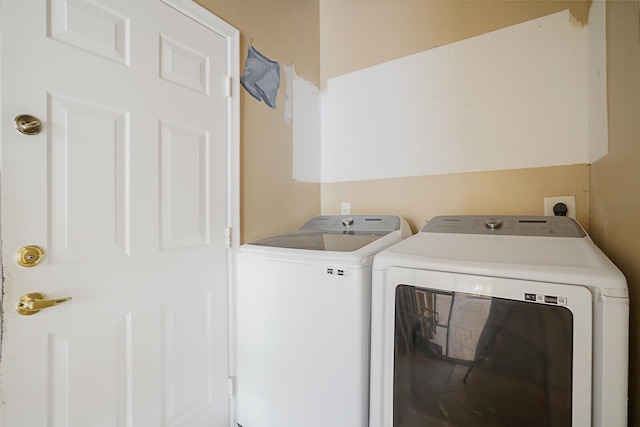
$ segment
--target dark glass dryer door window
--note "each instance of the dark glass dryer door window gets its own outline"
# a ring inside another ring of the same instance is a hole
[[[403,285],[396,287],[394,387],[394,427],[570,427],[572,419],[572,403],[573,317],[571,311],[564,307],[474,295],[458,292],[446,292]]]

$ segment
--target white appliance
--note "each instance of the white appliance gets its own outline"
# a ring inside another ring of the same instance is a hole
[[[412,234],[408,224],[397,215],[315,216],[299,229],[241,246],[238,253],[236,360],[237,392],[236,418],[238,425],[245,427],[368,427],[369,347],[371,287],[371,268],[374,254]]]
[[[370,427],[492,426],[581,427],[622,427],[627,425],[628,291],[624,276],[594,244],[577,222],[568,217],[528,217],[447,216],[432,218],[419,233],[381,252],[375,257],[373,269]]]

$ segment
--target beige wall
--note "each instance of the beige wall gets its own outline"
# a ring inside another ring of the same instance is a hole
[[[607,5],[607,37],[609,136],[609,154],[591,166],[590,175],[590,233],[593,239],[624,273],[629,284],[631,301],[630,330],[630,426],[640,426],[640,318],[638,314],[640,293],[640,26],[639,5],[637,1],[610,1]]]
[[[340,202],[350,202],[352,214],[373,213],[399,214],[406,219],[414,232],[418,231],[428,219],[438,215],[457,214],[492,214],[543,215],[543,197],[558,195],[576,195],[577,220],[586,226],[588,219],[588,196],[589,168],[585,165],[542,168],[402,178],[329,184],[322,184],[322,212],[328,214],[340,213]]]
[[[281,69],[281,84],[276,101],[277,108],[273,110],[253,98],[241,88],[241,242],[250,241],[296,227],[320,211],[320,186],[316,184],[297,183],[292,178],[292,127],[284,123],[283,117],[286,88],[284,74]],[[244,68],[244,60],[250,43],[264,55],[285,65],[293,64],[298,75],[315,84],[319,85],[319,6],[317,0],[281,0],[275,1],[253,0],[234,1],[222,0],[196,0],[199,4],[238,29],[241,35],[241,73]]]
[[[569,9],[576,26],[588,23],[590,1],[520,0],[516,1],[490,0],[408,0],[400,1],[378,0],[320,0],[320,42],[321,46],[320,77],[323,88],[327,79],[435,47],[444,45],[564,10]]]

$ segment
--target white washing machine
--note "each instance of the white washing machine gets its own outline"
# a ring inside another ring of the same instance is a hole
[[[396,215],[315,216],[299,229],[241,246],[238,252],[237,292],[236,371],[237,392],[236,417],[238,425],[246,427],[368,427],[369,347],[371,289],[371,268],[374,254],[412,234],[408,224]]]
[[[447,216],[434,218],[418,233],[375,256],[373,270],[370,427],[438,427],[442,426],[619,427],[627,426],[628,292],[625,278],[612,262],[598,249],[577,222],[568,217],[527,217]]]

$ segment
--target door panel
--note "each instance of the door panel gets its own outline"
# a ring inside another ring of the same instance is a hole
[[[211,58],[204,53],[195,50],[165,36],[161,36],[160,42],[161,46],[160,52],[161,56],[160,69],[160,75],[162,79],[208,95],[210,85],[209,72]]]
[[[200,415],[204,417],[211,408],[211,399],[215,392],[209,379],[212,373],[212,361],[216,359],[213,350],[215,343],[210,340],[204,341],[198,337],[211,336],[211,325],[206,320],[211,318],[210,294],[202,300],[195,303],[191,301],[179,301],[165,308],[165,370],[167,377],[165,384],[165,413],[170,425],[188,425],[183,419]],[[183,334],[184,330],[191,330],[197,332],[193,334]],[[184,352],[185,347],[193,350],[190,352]]]
[[[211,201],[209,191],[210,185],[210,143],[208,131],[201,129],[191,129],[176,125],[161,123],[161,146],[160,150],[161,164],[160,176],[161,186],[161,245],[163,249],[169,249],[207,246],[209,242],[209,221]]]
[[[51,0],[26,6],[14,0],[1,3],[2,165],[3,325],[0,392],[5,403],[0,407],[0,426],[143,426],[227,426],[233,421],[229,408],[228,282],[231,250],[227,246],[227,227],[237,222],[231,196],[230,143],[232,112],[226,86],[231,65],[228,37],[194,21],[158,0]],[[25,317],[16,313],[15,305],[21,295],[39,291],[48,298],[73,297],[69,301]],[[32,268],[18,267],[13,256],[22,245],[38,244],[47,253],[44,262]],[[39,117],[45,126],[39,135],[25,136],[13,129],[12,118],[24,112]]]
[[[104,425],[125,426],[127,418],[131,419],[132,405],[130,391],[132,369],[131,356],[131,316],[109,318],[95,323],[72,326],[65,330],[59,330],[52,333],[49,338],[50,382],[50,396],[51,426]],[[95,420],[99,420],[100,424],[95,424]]]
[[[130,17],[122,15],[110,9],[107,5],[81,0],[49,0],[50,9],[47,17],[50,37],[86,51],[109,59],[129,65],[130,39]]]
[[[129,204],[130,176],[126,165],[130,162],[129,147],[129,113],[104,105],[89,104],[49,94],[49,122],[53,124],[49,138],[49,180],[51,187],[49,198],[51,220],[50,229],[50,262],[80,261],[88,259],[116,257],[129,254],[130,229]]]

